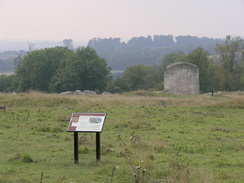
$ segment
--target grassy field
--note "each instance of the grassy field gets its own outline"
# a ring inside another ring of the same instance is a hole
[[[0,183],[90,183],[94,182],[109,183],[152,183],[177,182],[184,183],[188,182],[205,183],[231,182],[236,183],[244,182],[244,93],[223,93],[219,95],[179,96],[140,91],[121,95],[71,96],[65,96],[33,92],[28,94],[0,94],[0,106],[5,106],[6,110],[0,108]],[[66,132],[68,121],[72,112],[106,112],[107,116],[101,137],[101,161],[96,163],[95,133],[79,133],[79,164],[74,164],[73,137],[73,132]]]

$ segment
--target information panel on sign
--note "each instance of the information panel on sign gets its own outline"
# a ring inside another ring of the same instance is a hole
[[[106,115],[106,113],[72,113],[68,127],[67,132],[101,132],[105,121]]]

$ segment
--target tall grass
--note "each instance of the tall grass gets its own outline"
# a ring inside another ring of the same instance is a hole
[[[244,150],[243,123],[244,115],[243,111],[244,99],[242,94],[224,93],[220,95],[177,96],[160,93],[140,91],[119,95],[71,96],[33,92],[26,94],[0,94],[0,106],[5,106],[7,110],[0,110],[0,182],[81,182],[112,182],[117,183],[132,182],[239,182],[243,180],[244,159],[243,154]],[[80,164],[74,166],[73,155],[73,133],[65,132],[72,112],[107,112],[107,117],[101,137],[101,162],[95,162],[95,133],[79,133],[79,154]]]

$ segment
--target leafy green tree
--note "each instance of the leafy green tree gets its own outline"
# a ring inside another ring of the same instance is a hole
[[[175,52],[165,55],[162,59],[160,63],[160,67],[162,71],[163,74],[166,69],[167,67],[168,66],[174,63],[179,62],[183,62],[184,60],[184,53],[180,51],[179,52]]]
[[[110,69],[107,65],[106,60],[99,57],[96,53],[96,51],[88,47],[80,49],[78,49],[75,53],[67,48],[63,47],[57,47],[53,48],[48,48],[40,50],[36,50],[29,53],[25,56],[18,67],[16,72],[16,76],[19,86],[19,91],[37,90],[47,92],[58,92],[70,90],[103,90],[106,86],[109,79]]]
[[[149,72],[147,76],[146,74],[145,81],[146,81],[145,85],[147,89],[154,90],[163,90],[164,84],[163,85],[164,81],[163,75],[161,69],[158,65],[151,65],[153,66],[148,66],[149,68]]]
[[[221,64],[221,75],[218,76],[222,77],[218,80],[220,80],[219,86],[221,90],[233,91],[238,89],[243,88],[242,82],[243,72],[244,52],[244,41],[239,36],[237,37],[233,37],[229,35],[227,36],[226,36],[224,44],[217,44],[215,49],[217,57]]]
[[[132,91],[140,89],[155,89],[162,88],[162,79],[160,76],[160,74],[157,66],[146,66],[142,64],[137,64],[139,65],[130,66],[126,69],[122,77],[118,78],[114,81],[114,84],[115,92],[120,91],[118,92],[128,91]],[[159,86],[160,84],[161,86],[161,87]]]
[[[64,39],[63,42],[64,46],[67,48],[72,50],[73,48],[73,40],[71,39]]]
[[[15,87],[15,76],[13,75],[8,76],[4,75],[0,75],[0,92],[7,92],[14,91]]]
[[[145,85],[145,79],[149,72],[149,68],[146,66],[142,64],[137,64],[139,65],[129,66],[126,71],[125,69],[124,76],[125,80],[127,81],[131,89],[134,90],[143,89]]]
[[[63,91],[72,90],[72,91],[77,90],[96,90],[103,91],[106,87],[110,79],[110,69],[107,65],[106,60],[98,56],[95,50],[89,47],[81,48],[83,49],[78,49],[75,54],[66,61],[62,63],[62,67],[59,68],[52,80],[52,86],[53,91],[59,92]]]
[[[131,91],[131,89],[129,85],[129,84],[126,79],[122,76],[123,77],[119,77],[116,79],[109,85],[108,90],[109,91],[113,93],[121,93],[127,91]]]
[[[194,64],[199,68],[199,73],[200,87],[200,91],[203,92],[208,92],[212,90],[213,90],[214,83],[213,74],[213,60],[209,58],[209,55],[207,51],[206,51],[202,48],[197,48],[190,53],[186,55],[184,59],[185,61],[186,62]]]
[[[120,38],[111,38],[107,39],[95,38],[89,41],[88,46],[96,50],[99,56],[106,59],[110,67],[114,70],[126,70],[128,66],[139,64],[149,65],[157,64],[160,62],[161,58],[170,53],[181,51],[185,53],[189,53],[198,47],[202,47],[210,53],[213,53],[214,48],[216,43],[220,43],[223,42],[219,39],[213,39],[204,37],[200,38],[195,37],[191,36],[181,36],[177,37],[175,42],[172,35],[154,35],[152,40],[152,36],[142,37],[134,37],[127,42],[121,42]]]
[[[54,48],[48,48],[40,50],[36,50],[28,53],[22,60],[16,70],[16,76],[18,84],[18,90],[22,91],[35,90],[50,92],[50,86],[52,78],[57,71],[60,66],[61,62],[72,56],[73,52],[70,50],[66,48],[62,47],[56,47]]]

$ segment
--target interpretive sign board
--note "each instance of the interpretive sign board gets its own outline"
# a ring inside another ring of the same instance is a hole
[[[72,113],[70,120],[68,125],[67,132],[74,132],[74,163],[77,164],[78,164],[79,160],[79,152],[78,147],[79,149],[78,136],[78,132],[96,132],[96,157],[97,161],[100,161],[100,134],[102,131],[106,116],[106,113]]]
[[[106,116],[106,113],[72,113],[68,127],[67,132],[102,132],[102,131]]]

